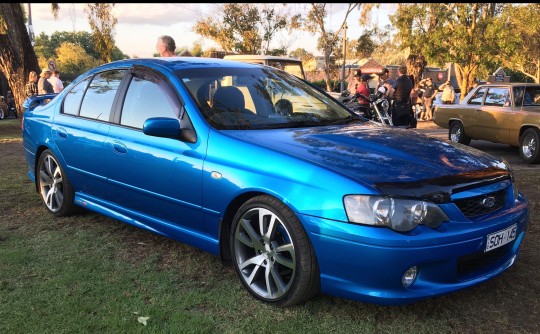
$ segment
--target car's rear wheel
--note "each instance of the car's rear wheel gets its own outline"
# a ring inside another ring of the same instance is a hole
[[[523,134],[520,139],[520,144],[519,148],[520,156],[525,163],[531,164],[540,163],[540,133],[537,129],[529,128]]]
[[[40,156],[38,163],[37,176],[38,187],[41,197],[49,212],[50,212],[56,216],[68,216],[78,211],[78,207],[74,203],[74,191],[72,186],[64,171],[60,165],[57,159],[50,150],[45,150]]]
[[[461,122],[460,122],[455,121],[450,124],[449,133],[449,138],[448,138],[450,141],[466,145],[469,145],[471,141],[471,138],[466,135],[465,132],[464,128]]]
[[[277,306],[289,306],[303,302],[313,297],[319,290],[320,284],[319,271],[315,253],[308,237],[296,215],[282,202],[271,196],[263,195],[252,198],[242,205],[234,217],[231,236],[231,252],[235,269],[244,287],[258,300]]]

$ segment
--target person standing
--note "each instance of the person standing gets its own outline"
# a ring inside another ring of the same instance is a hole
[[[175,53],[176,46],[175,42],[173,38],[167,35],[162,35],[158,37],[158,38],[156,46],[156,50],[157,50],[161,57],[172,57],[176,56]]]
[[[28,81],[25,86],[25,93],[27,97],[33,96],[38,94],[37,82],[38,78],[37,74],[34,70],[29,72],[29,77]]]
[[[420,118],[427,121],[432,120],[433,116],[432,111],[433,100],[438,92],[437,87],[433,84],[432,79],[428,77],[420,82],[420,86],[423,91],[422,99],[423,105],[423,112]]]
[[[349,81],[347,88],[347,91],[353,94],[354,95],[359,84],[359,79],[362,74],[361,69],[357,69],[354,73],[353,78],[353,80]]]
[[[396,80],[390,79],[389,76],[389,72],[388,68],[384,68],[382,73],[379,77],[379,83],[377,88],[378,92],[382,87],[385,92],[384,94],[389,100],[392,99],[394,91],[397,86],[397,84]]]
[[[62,81],[60,78],[60,72],[56,70],[54,70],[53,69],[52,74],[48,80],[52,85],[53,87],[54,93],[60,93],[64,88]]]
[[[54,93],[54,89],[52,85],[48,80],[51,76],[52,72],[48,68],[44,68],[40,74],[40,78],[37,84],[38,92],[39,95],[45,94]]]
[[[360,76],[356,76],[355,74],[355,79],[358,80],[358,84],[355,92],[355,96],[357,99],[360,106],[364,107],[369,108],[370,101],[365,98],[370,98],[370,91],[368,85],[369,80],[373,77],[372,76],[368,74],[363,74]]]
[[[450,83],[450,81],[447,81],[439,87],[439,90],[442,90],[442,94],[441,99],[443,104],[454,104],[455,96],[455,91],[453,87]]]
[[[409,126],[411,122],[412,114],[412,110],[410,98],[413,87],[413,83],[407,75],[407,67],[404,65],[400,65],[398,69],[397,87],[394,92],[393,96],[394,104],[394,109],[392,112],[392,122],[394,126]]]

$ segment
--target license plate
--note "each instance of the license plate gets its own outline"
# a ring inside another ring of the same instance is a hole
[[[505,229],[488,235],[486,241],[486,247],[484,253],[502,246],[514,240],[515,240],[516,236],[517,224],[515,224]]]

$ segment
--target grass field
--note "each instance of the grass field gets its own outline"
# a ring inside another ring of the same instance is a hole
[[[517,263],[506,272],[490,281],[470,289],[405,306],[385,307],[321,295],[304,304],[286,309],[278,309],[257,302],[243,289],[232,268],[223,266],[218,258],[188,246],[99,215],[87,212],[72,217],[58,219],[48,214],[33,185],[27,178],[21,137],[20,120],[0,120],[0,334],[25,333],[299,333],[538,333],[540,326],[540,253],[535,249],[540,238],[538,222],[540,190],[540,166],[528,166],[515,171],[517,182],[531,202],[532,220]]]

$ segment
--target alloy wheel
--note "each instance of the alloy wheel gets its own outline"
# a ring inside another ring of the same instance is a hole
[[[253,293],[266,300],[276,300],[282,298],[292,286],[295,278],[296,258],[295,249],[289,232],[276,214],[266,208],[253,208],[242,216],[234,234],[235,252],[234,256],[237,263],[241,278]]]

